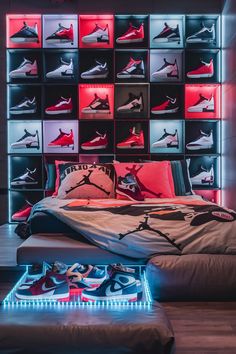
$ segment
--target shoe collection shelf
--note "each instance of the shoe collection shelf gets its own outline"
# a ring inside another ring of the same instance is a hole
[[[212,183],[192,184],[195,190],[211,200],[219,201],[221,151],[220,147],[221,125],[221,28],[219,15],[163,15],[159,14],[127,15],[72,15],[8,15],[6,48],[7,56],[7,103],[9,172],[9,221],[16,210],[22,206],[23,201],[35,202],[43,196],[51,193],[47,182],[47,167],[56,160],[88,162],[110,162],[114,160],[123,161],[190,159],[190,174],[194,176],[199,170],[213,171],[213,179]],[[120,145],[133,131],[142,134],[144,140],[141,148],[125,148]],[[39,34],[33,42],[20,40],[14,37],[24,26],[24,22]],[[14,185],[13,180],[29,169],[38,183],[24,185]],[[99,148],[88,149],[84,144],[97,136],[107,137],[107,144]],[[34,144],[15,149],[14,144],[24,136],[28,132]],[[64,132],[68,135],[68,145],[54,147],[52,142]],[[156,143],[166,134],[173,135],[173,146],[161,146]],[[195,149],[192,143],[199,138],[206,140],[206,148]],[[58,30],[66,32],[69,40],[54,40]],[[196,111],[198,100],[206,108]],[[135,32],[135,40],[127,40]],[[99,99],[99,111],[95,108]],[[200,32],[201,42],[197,39]],[[24,72],[25,66],[30,69]]]

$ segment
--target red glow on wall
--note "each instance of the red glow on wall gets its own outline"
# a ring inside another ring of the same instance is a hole
[[[195,119],[217,119],[221,118],[220,103],[220,84],[186,84],[185,87],[185,118]],[[214,105],[214,111],[192,112],[190,112],[191,107],[195,106],[200,99],[200,95],[209,100],[210,100],[213,95]]]
[[[216,204],[221,204],[221,191],[219,190],[196,190],[194,191],[196,195],[200,195],[201,196],[205,199],[211,202],[218,203]]]
[[[114,85],[112,84],[83,84],[79,85],[79,117],[82,119],[113,119],[114,115]],[[95,114],[82,113],[83,108],[89,106],[94,99],[96,94],[99,98],[104,99],[108,96],[109,105],[110,109],[109,110],[110,114],[99,114],[101,113]]]
[[[16,15],[12,14],[14,15],[7,15],[6,17],[7,25],[7,29],[6,46],[9,48],[38,48],[42,47],[42,38],[41,15],[29,14],[31,15]],[[32,27],[37,26],[38,36],[38,42],[24,42],[16,43],[11,40],[10,37],[17,32],[23,28],[25,22],[27,26],[28,26]]]
[[[114,44],[114,19],[113,15],[80,15],[79,18],[79,44],[80,48],[113,48]],[[91,43],[88,42],[84,44],[83,37],[86,36],[92,32],[93,32],[96,26],[98,26],[104,29],[108,27],[109,42],[98,41]]]

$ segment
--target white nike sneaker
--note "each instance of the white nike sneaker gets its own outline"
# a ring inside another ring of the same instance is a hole
[[[139,96],[134,95],[133,93],[129,93],[129,97],[127,101],[121,106],[117,108],[117,112],[124,113],[128,113],[139,112],[143,111],[144,105],[143,100],[143,96],[141,92]]]
[[[193,185],[205,185],[203,184],[213,185],[214,181],[214,170],[213,165],[212,165],[209,171],[203,167],[201,165],[201,169],[196,174],[191,177],[191,181]]]
[[[213,137],[213,131],[211,130],[209,134],[204,133],[201,129],[200,132],[200,136],[196,139],[186,145],[186,148],[189,150],[197,150],[206,149],[210,149],[212,148],[214,144]]]
[[[152,77],[156,79],[177,78],[176,79],[180,78],[179,77],[179,73],[178,69],[177,60],[175,59],[174,63],[169,63],[164,57],[164,62],[163,66],[158,69],[152,73]]]
[[[167,134],[166,129],[164,129],[164,133],[160,139],[158,141],[153,143],[152,146],[154,148],[178,148],[179,146],[178,134],[177,129],[176,129],[174,134],[168,133]]]
[[[17,78],[38,78],[38,71],[37,62],[35,59],[33,62],[25,58],[24,58],[23,62],[19,65],[19,67],[9,73],[9,77],[12,79]]]
[[[198,113],[199,112],[214,112],[215,110],[214,101],[214,97],[212,94],[211,98],[208,99],[204,97],[204,96],[200,94],[199,97],[200,97],[198,101],[192,106],[188,107],[188,112]]]
[[[106,27],[104,29],[99,26],[96,23],[95,27],[92,32],[87,35],[82,37],[82,42],[85,43],[99,43],[104,42],[109,43],[109,38],[108,25],[106,25]]]
[[[49,78],[57,79],[62,78],[62,79],[66,78],[70,78],[69,79],[73,76],[74,72],[74,70],[73,59],[71,58],[69,63],[60,58],[61,65],[56,69],[47,73],[46,72],[46,77]]]
[[[22,148],[35,148],[39,149],[39,137],[37,129],[35,133],[36,134],[32,134],[25,129],[24,131],[25,133],[19,140],[14,143],[11,144],[11,148],[13,149]]]

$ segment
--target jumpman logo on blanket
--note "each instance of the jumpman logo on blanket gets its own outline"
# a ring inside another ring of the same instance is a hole
[[[108,195],[110,194],[110,192],[105,190],[105,189],[98,185],[90,181],[90,177],[93,171],[94,170],[88,170],[88,174],[86,175],[84,174],[82,179],[74,186],[70,188],[70,189],[66,191],[66,195],[67,194],[76,189],[84,185],[90,185],[95,187],[103,192]]]
[[[158,198],[160,198],[162,194],[163,193],[156,193],[151,190],[144,185],[140,180],[138,176],[138,172],[143,168],[143,166],[139,166],[136,170],[136,165],[133,165],[131,168],[127,167],[126,168],[127,172],[128,171],[135,176],[137,182],[142,192],[146,192],[145,191],[151,194],[152,194]]]
[[[119,240],[121,240],[126,236],[136,232],[139,232],[145,230],[151,231],[156,233],[160,236],[164,238],[171,244],[176,248],[179,250],[181,250],[181,244],[176,245],[175,239],[173,239],[169,238],[169,234],[168,233],[166,234],[162,233],[160,230],[154,229],[148,224],[149,217],[150,217],[149,215],[145,215],[144,219],[145,220],[140,222],[138,227],[135,229],[124,234],[120,233],[119,236]]]

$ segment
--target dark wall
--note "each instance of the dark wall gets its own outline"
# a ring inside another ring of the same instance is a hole
[[[5,42],[5,24],[5,15],[8,13],[67,13],[122,13],[147,13],[172,14],[177,13],[181,14],[208,13],[220,13],[222,9],[222,0],[180,0],[176,1],[170,0],[129,0],[131,1],[123,0],[67,0],[63,3],[58,3],[54,0],[0,0],[0,31],[1,35],[0,44],[0,61],[1,65],[0,74],[0,95],[1,99],[0,104],[0,224],[7,220],[7,154],[6,156],[7,144],[6,115],[6,86],[5,81],[6,65]]]
[[[222,154],[223,152],[222,162],[223,204],[231,208],[236,209],[236,30],[235,32],[236,24],[236,4],[235,0],[226,0],[223,11],[222,22],[222,43],[223,47],[222,56],[223,73],[222,96],[222,109],[223,113],[222,130]]]

